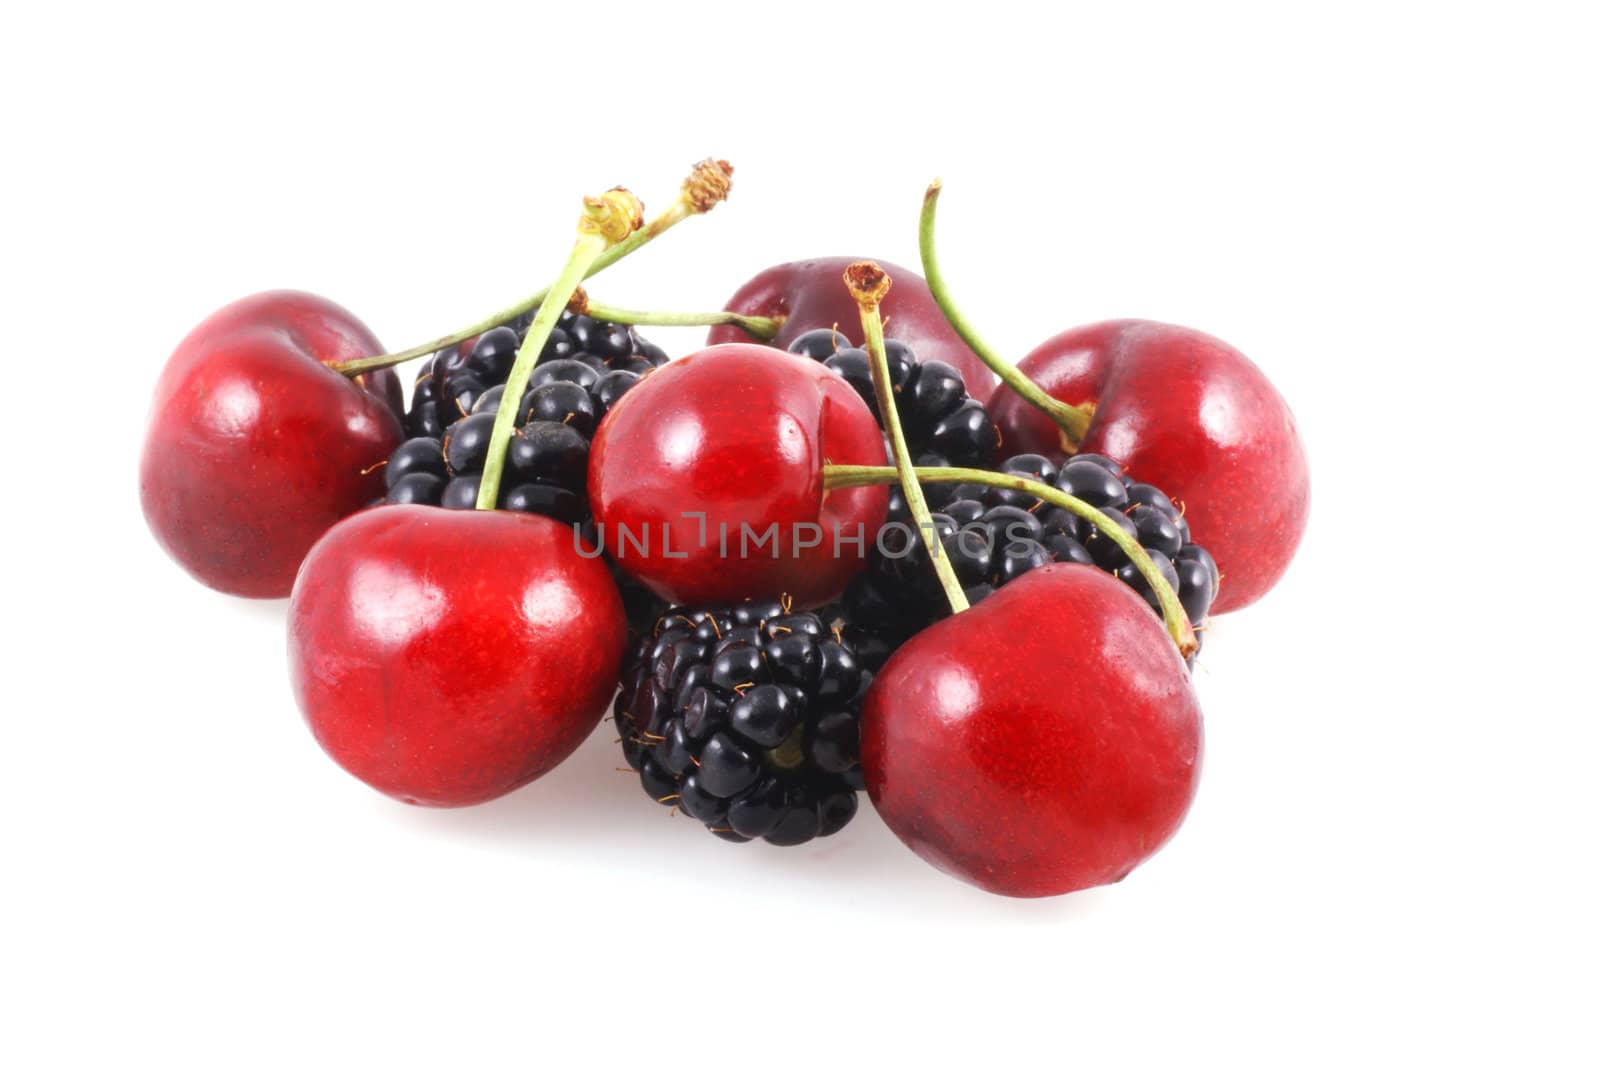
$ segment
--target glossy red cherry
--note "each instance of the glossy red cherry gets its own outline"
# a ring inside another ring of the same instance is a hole
[[[785,318],[772,345],[786,348],[796,337],[812,329],[835,327],[855,345],[862,344],[859,309],[840,279],[848,266],[870,258],[835,257],[785,263],[767,269],[746,282],[725,305],[725,309],[747,315]],[[895,283],[880,307],[887,337],[908,343],[920,361],[942,361],[962,373],[969,394],[980,401],[987,399],[998,380],[949,325],[922,277],[914,271],[879,259],[878,263]],[[733,325],[714,326],[707,339],[711,343],[747,341],[748,335]]]
[[[626,630],[620,599],[603,561],[579,554],[571,527],[539,516],[501,511],[453,511],[424,506],[389,506],[360,513],[333,528],[310,552],[294,586],[289,615],[290,670],[296,698],[319,744],[346,770],[378,790],[408,803],[457,807],[493,799],[539,777],[571,754],[597,723],[615,691]]]
[[[935,866],[991,892],[1022,897],[1055,895],[1119,880],[1171,838],[1186,814],[1196,788],[1202,748],[1202,716],[1183,661],[1157,618],[1128,586],[1087,565],[1063,564],[1035,569],[970,608],[916,635],[891,658],[874,682],[863,707],[861,761],[868,791],[884,821],[907,845]]]
[[[650,373],[615,404],[597,430],[590,452],[589,493],[604,543],[619,564],[664,598],[677,604],[712,606],[789,596],[802,608],[817,605],[839,594],[864,564],[887,511],[888,491],[882,487],[824,491],[823,463],[882,465],[886,461],[882,435],[867,405],[842,378],[815,362],[751,343],[713,346]]]
[[[1257,600],[1279,580],[1294,555],[1306,525],[1310,492],[1307,460],[1292,412],[1265,375],[1240,352],[1215,338],[1191,329],[1143,320],[1117,320],[1076,328],[1051,338],[1023,359],[1018,367],[1052,397],[1072,405],[1091,403],[1097,406],[1080,450],[1117,459],[1134,478],[1156,485],[1182,505],[1194,539],[1214,555],[1223,578],[1212,612],[1236,610]],[[1059,430],[1046,416],[1004,385],[991,398],[990,411],[1009,454],[1040,453],[1057,460],[1063,456]]]
[[[383,495],[382,463],[402,439],[400,385],[389,369],[353,381],[324,365],[382,352],[377,340],[350,312],[312,294],[280,291],[255,295],[224,307],[193,330],[170,357],[157,384],[141,458],[140,487],[143,510],[152,532],[171,557],[204,584],[228,593],[254,597],[287,597],[300,562],[313,543],[337,521]]]

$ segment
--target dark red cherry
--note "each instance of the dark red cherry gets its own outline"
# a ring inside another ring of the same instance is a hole
[[[771,345],[786,349],[798,336],[817,329],[836,330],[853,345],[862,345],[859,310],[842,280],[846,268],[866,258],[834,257],[780,264],[764,270],[744,284],[723,307],[747,315],[785,318]],[[894,285],[880,307],[887,337],[906,343],[922,362],[938,361],[959,371],[969,393],[981,402],[988,398],[997,379],[949,325],[920,274],[881,259],[877,262],[892,279]],[[750,337],[737,326],[726,325],[711,328],[708,343],[748,342]]]
[[[990,593],[981,603],[919,632],[888,661],[867,694],[862,716],[861,759],[868,791],[885,823],[918,854],[943,870],[992,892],[1015,896],[1049,896],[1120,880],[1173,836],[1196,791],[1202,744],[1201,714],[1183,661],[1160,621],[1127,585],[1089,566],[1050,564]]]
[[[206,585],[236,595],[276,598],[288,595],[298,567],[313,543],[338,521],[384,495],[384,462],[402,441],[400,384],[390,369],[354,381],[325,366],[382,352],[373,334],[345,309],[312,294],[279,291],[255,295],[222,308],[189,333],[170,357],[156,386],[140,460],[140,495],[145,517],[158,542],[177,563]]]
[[[589,496],[606,546],[618,564],[670,602],[687,605],[731,605],[750,598],[773,599],[788,595],[799,607],[816,606],[838,595],[864,564],[887,508],[887,491],[881,487],[823,492],[823,464],[885,464],[884,441],[871,413],[848,384],[812,360],[747,344],[714,347],[670,363],[645,377],[613,406],[595,434],[590,453]]]
[[[1196,330],[1143,320],[1118,320],[1076,328],[1045,341],[1018,365],[1052,397],[1073,405],[1089,403],[1096,407],[1080,450],[1114,457],[1134,479],[1156,485],[1180,505],[1194,540],[1214,553],[1223,575],[1213,611],[1224,612],[1251,604],[1272,587],[1289,566],[1307,522],[1310,495],[1307,459],[1293,415],[1267,377],[1237,349]],[[1006,387],[999,388],[989,406],[1009,451],[1063,457],[1059,430],[1044,415]]]

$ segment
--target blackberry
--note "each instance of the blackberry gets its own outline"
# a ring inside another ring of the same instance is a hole
[[[784,603],[745,603],[727,610],[669,608],[635,648],[614,706],[624,757],[654,800],[680,809],[726,840],[793,845],[836,832],[853,818],[863,783],[859,760],[859,706],[885,651],[857,643],[858,630],[822,613],[794,613]]]
[[[539,514],[584,527],[591,522],[586,485],[589,442],[602,416],[645,374],[667,362],[667,354],[631,328],[566,311],[550,334],[518,405],[516,428],[508,448],[497,507]],[[451,347],[426,360],[415,382],[406,422],[410,437],[391,455],[385,471],[387,503],[411,503],[473,509],[497,411],[504,400],[505,384],[534,314],[529,312],[515,323],[485,331],[469,348]],[[614,567],[631,627],[637,632],[647,628],[666,605]]]
[[[588,518],[585,481],[588,443],[601,417],[642,375],[666,362],[666,352],[640,337],[634,329],[566,311],[552,331],[518,406],[517,429],[509,449],[500,505],[581,523]],[[388,459],[386,500],[471,508],[466,489],[475,486],[487,456],[490,434],[516,354],[534,314],[530,312],[515,323],[485,331],[467,351],[456,346],[439,352],[426,362],[414,385],[407,426],[412,436]]]
[[[960,467],[990,467],[1000,447],[1000,434],[982,403],[969,396],[961,372],[940,361],[919,362],[908,345],[892,338],[884,343],[890,378],[907,443],[913,454],[931,453],[942,457],[945,463]],[[882,427],[871,376],[869,354],[833,329],[821,328],[800,335],[789,345],[790,352],[817,360],[843,377],[860,394]]]
[[[416,380],[406,422],[410,436],[441,438],[449,425],[472,412],[495,387],[503,388],[534,313],[528,313],[512,324],[494,328],[478,337],[468,351],[456,346],[441,351],[423,363]],[[635,378],[666,362],[667,354],[628,326],[608,323],[565,311],[540,354],[538,366],[569,360],[590,370],[590,377],[570,373],[556,377],[573,382],[586,389],[610,373],[629,373]],[[611,403],[636,379],[614,379],[604,400],[594,399],[595,421]],[[536,372],[529,389],[543,383]]]
[[[981,484],[924,483],[943,549],[971,603],[1036,567],[1055,562],[1076,562],[1101,568],[1127,583],[1159,613],[1159,603],[1153,589],[1120,549],[1098,526],[1018,490]],[[1192,540],[1181,510],[1159,488],[1130,479],[1113,460],[1097,455],[1078,455],[1059,466],[1038,455],[1020,455],[1002,462],[1000,471],[1048,483],[1095,506],[1143,546],[1174,589],[1192,626],[1202,625],[1217,592],[1218,572],[1210,554]],[[851,583],[843,599],[843,614],[893,648],[950,611],[900,491],[892,491],[888,521],[901,523],[885,529],[865,571]]]

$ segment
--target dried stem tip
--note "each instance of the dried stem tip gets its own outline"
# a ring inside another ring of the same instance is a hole
[[[574,291],[566,306],[566,310],[576,315],[587,315],[589,308],[589,296],[583,287],[579,286]]]
[[[683,183],[682,196],[699,213],[709,212],[716,204],[726,200],[730,190],[733,167],[728,161],[708,158],[696,164],[693,170]]]
[[[585,197],[583,213],[578,228],[581,233],[603,235],[610,246],[622,241],[643,225],[644,217],[643,203],[633,194],[623,187],[616,187],[601,195]]]
[[[877,308],[891,288],[892,281],[885,271],[875,263],[868,260],[850,265],[844,273],[844,281],[854,300],[861,306]]]

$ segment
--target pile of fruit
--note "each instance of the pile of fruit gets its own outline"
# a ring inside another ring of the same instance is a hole
[[[649,797],[729,841],[789,846],[837,833],[857,814],[861,789],[894,833],[932,864],[994,893],[1049,896],[1121,879],[1177,831],[1197,787],[1203,725],[1189,673],[1210,615],[1249,606],[1281,578],[1305,528],[1309,491],[1306,460],[1289,408],[1260,371],[1235,349],[1195,330],[1133,319],[1066,330],[1013,365],[990,349],[951,302],[933,242],[937,183],[924,201],[920,234],[923,273],[847,257],[777,265],[755,276],[714,314],[637,312],[595,304],[580,283],[727,196],[732,168],[711,159],[697,165],[668,210],[646,222],[639,201],[623,188],[585,199],[572,252],[551,286],[461,331],[391,354],[348,311],[313,295],[274,291],[217,311],[178,345],[157,386],[139,474],[145,517],[163,548],[202,583],[243,597],[289,597],[289,656],[294,691],[317,742],[348,772],[400,801],[431,806],[475,805],[519,788],[567,758],[611,709],[624,759]],[[649,325],[710,325],[708,348],[673,360],[638,332]],[[409,406],[394,368],[416,360]]]

